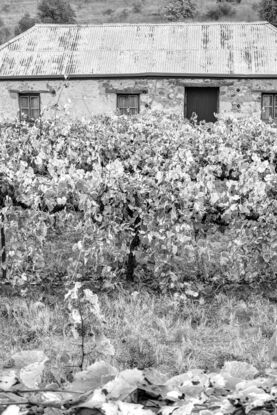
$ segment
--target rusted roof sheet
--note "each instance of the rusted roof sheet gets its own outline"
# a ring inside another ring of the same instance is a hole
[[[256,76],[277,75],[277,29],[266,22],[236,23],[221,22],[217,23],[130,24],[90,25],[37,25],[0,47],[0,77],[11,77],[100,76],[115,76],[148,74],[189,75],[211,75],[226,76],[243,75]]]

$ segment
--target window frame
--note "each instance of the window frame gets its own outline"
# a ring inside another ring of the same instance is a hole
[[[127,93],[121,92],[123,93],[117,93],[117,97],[116,106],[118,112],[119,110],[120,115],[136,115],[140,113],[140,93],[134,92],[135,93],[129,92],[131,93]],[[119,101],[122,96],[127,97],[131,96],[133,97],[137,97],[137,107],[120,107],[119,105]],[[138,111],[134,113],[132,113],[130,112],[129,114],[121,111],[125,109],[127,110],[130,109],[134,109]]]
[[[189,89],[194,88],[198,88],[199,90],[204,88],[206,89],[210,88],[212,89],[216,89],[217,95],[216,100],[217,98],[216,107],[216,113],[219,114],[220,112],[220,86],[217,84],[207,85],[203,84],[188,84],[184,86],[184,117],[186,120],[190,120],[188,112],[189,109],[188,100]]]
[[[18,95],[19,115],[20,121],[21,121],[25,120],[29,122],[33,122],[39,118],[41,114],[41,100],[40,93],[35,93],[29,92],[31,93],[19,93]],[[32,109],[31,103],[31,99],[34,98],[38,98],[38,107],[33,107]],[[21,100],[23,98],[27,98],[28,100],[28,107],[22,107]],[[31,112],[35,110],[38,111],[39,114],[37,118],[31,117]],[[22,110],[28,110],[28,115],[23,112]],[[22,116],[25,114],[25,117]]]
[[[277,91],[273,91],[271,92],[262,92],[261,99],[261,119],[264,121],[270,121],[270,119],[277,121]],[[272,117],[266,118],[264,115],[265,111],[264,110],[265,107],[264,102],[264,97],[272,97],[272,105],[266,106],[266,108],[271,108],[272,110]]]

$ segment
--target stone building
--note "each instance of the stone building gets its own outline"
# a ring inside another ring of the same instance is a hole
[[[56,111],[60,107],[66,106],[72,117],[88,117],[93,114],[106,113],[133,113],[168,109],[189,118],[195,112],[200,120],[215,121],[215,113],[242,117],[256,115],[260,116],[264,119],[277,118],[277,29],[266,22],[237,23],[204,23],[141,24],[77,25],[60,25],[38,24],[0,47],[0,118],[14,118],[24,114],[28,117],[35,118],[42,114],[46,116]]]

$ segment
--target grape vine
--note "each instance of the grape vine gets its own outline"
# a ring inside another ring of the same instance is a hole
[[[185,281],[194,280],[215,283],[249,283],[274,279],[277,262],[277,239],[276,235],[277,211],[277,136],[275,128],[256,119],[219,121],[213,125],[207,124],[193,125],[174,115],[163,113],[153,113],[149,115],[97,117],[85,122],[71,122],[61,118],[55,121],[43,120],[32,126],[17,123],[1,126],[0,155],[1,260],[2,280],[17,285],[62,283],[66,279],[88,280],[102,288],[111,289],[125,281],[143,283],[162,290],[181,288]],[[83,249],[75,249],[80,240]]]

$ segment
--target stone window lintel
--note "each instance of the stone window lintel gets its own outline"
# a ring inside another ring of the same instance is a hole
[[[192,82],[180,81],[176,82],[177,87],[178,86],[187,87],[203,87],[207,88],[209,87],[216,88],[214,87],[219,88],[223,86],[233,86],[235,82],[231,81],[227,81],[223,80],[225,81],[218,81],[202,82],[204,81],[198,82]]]
[[[49,90],[41,90],[23,89],[15,89],[11,88],[7,90],[11,93],[24,94],[35,94],[48,93],[53,94],[53,91]]]
[[[268,94],[277,94],[277,89],[266,89],[262,88],[260,89],[251,89],[251,92]]]
[[[112,88],[108,87],[110,88],[105,88],[105,92],[107,93],[120,94],[147,94],[148,92],[149,91],[145,88],[138,88],[140,89],[134,88],[119,88],[121,89],[116,88]]]

